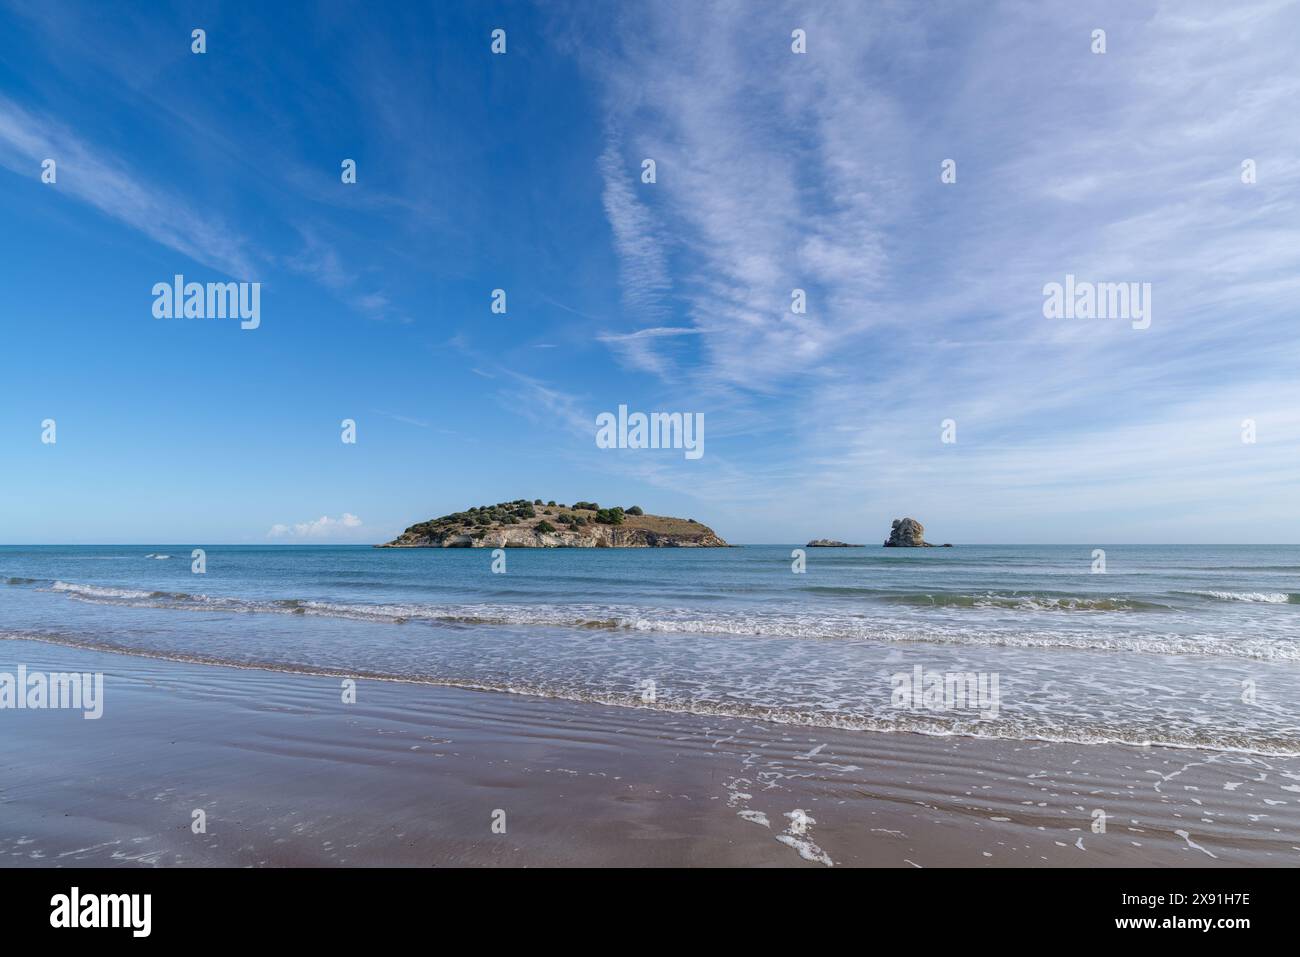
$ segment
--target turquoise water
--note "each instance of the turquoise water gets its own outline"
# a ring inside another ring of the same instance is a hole
[[[805,573],[792,572],[792,545],[693,550],[510,550],[504,574],[495,574],[490,550],[208,546],[206,574],[191,572],[190,545],[163,546],[0,547],[0,634],[199,661],[421,681],[698,713],[753,717],[804,725],[1050,740],[1124,742],[1300,754],[1300,546],[1105,546],[1106,572],[1093,574],[1093,546],[963,546],[951,549],[808,549]],[[997,676],[997,708],[900,705],[895,675],[922,673]]]

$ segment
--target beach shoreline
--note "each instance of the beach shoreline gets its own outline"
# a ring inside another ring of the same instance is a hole
[[[823,729],[390,681],[357,680],[355,704],[344,704],[340,678],[170,661],[26,640],[0,641],[0,670],[104,672],[104,717],[87,721],[76,711],[0,711],[0,860],[7,866],[942,866],[1293,866],[1300,858],[1300,759],[1166,748],[1061,744]],[[194,833],[199,811],[206,831]]]

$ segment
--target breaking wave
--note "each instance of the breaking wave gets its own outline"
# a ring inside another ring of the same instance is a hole
[[[1031,611],[1093,611],[1097,612],[1170,610],[1171,605],[1123,597],[1058,595],[1040,594],[975,594],[919,593],[881,596],[881,600],[887,603],[919,607],[962,608],[988,608]]]
[[[1280,592],[1241,592],[1210,590],[1191,590],[1178,593],[1220,601],[1279,604],[1294,603],[1300,604],[1300,594]]]
[[[445,627],[537,627],[733,637],[912,643],[1224,657],[1300,662],[1300,643],[1261,635],[1221,636],[1193,634],[1116,632],[992,626],[974,627],[964,623],[891,620],[855,614],[737,611],[729,614],[688,608],[651,608],[627,605],[561,604],[494,604],[352,603],[302,599],[261,599],[108,587],[55,581],[47,587],[77,601],[141,608],[312,616],[401,625],[415,623]],[[1133,601],[1133,599],[1090,599],[1094,602]]]

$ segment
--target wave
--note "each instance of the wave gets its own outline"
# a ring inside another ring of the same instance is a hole
[[[1296,593],[1276,592],[1239,592],[1215,590],[1189,590],[1177,593],[1206,598],[1219,601],[1279,604],[1291,603],[1300,604],[1300,594]]]
[[[1190,634],[1145,634],[1058,630],[1049,628],[977,627],[949,622],[919,622],[844,614],[738,611],[731,614],[697,609],[583,604],[384,604],[348,603],[306,599],[260,599],[107,587],[55,581],[50,588],[78,601],[138,608],[319,617],[401,625],[413,623],[449,628],[479,627],[556,628],[617,631],[670,635],[713,635],[724,637],[942,644],[946,645],[1208,656],[1277,661],[1300,661],[1300,643],[1280,638],[1234,636],[1230,638]]]
[[[1210,728],[1124,727],[1023,716],[989,719],[931,713],[896,711],[881,714],[829,711],[807,707],[762,705],[729,698],[721,700],[710,698],[685,699],[662,696],[647,702],[639,692],[619,693],[556,685],[543,680],[511,679],[507,681],[480,680],[438,675],[406,675],[380,671],[333,668],[286,662],[258,662],[207,655],[170,653],[60,635],[0,631],[0,639],[37,641],[76,648],[186,664],[321,677],[361,679],[521,695],[641,710],[745,720],[758,720],[803,727],[889,733],[905,732],[936,736],[1078,744],[1114,744],[1136,747],[1157,747],[1289,757],[1300,756],[1300,742],[1290,736],[1253,736],[1245,732]]]
[[[68,593],[72,595],[99,598],[144,599],[152,597],[158,593],[137,590],[69,583],[59,580],[55,580],[50,588],[55,591]]]
[[[1131,598],[1119,597],[1034,594],[1019,594],[1003,595],[990,593],[980,594],[918,593],[897,595],[882,595],[880,599],[886,603],[922,607],[961,608],[989,608],[1030,611],[1146,611],[1171,610],[1171,605]]]

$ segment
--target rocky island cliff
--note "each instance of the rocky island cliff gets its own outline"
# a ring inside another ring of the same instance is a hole
[[[394,541],[374,547],[434,547],[499,548],[522,547],[729,547],[712,529],[693,520],[651,515],[636,506],[604,508],[593,502],[579,502],[569,505],[522,499],[493,505],[480,506],[410,526]]]
[[[936,546],[924,540],[924,526],[914,519],[908,517],[901,519],[897,519],[892,522],[889,538],[883,543],[885,547],[953,547],[946,543],[942,546]]]

